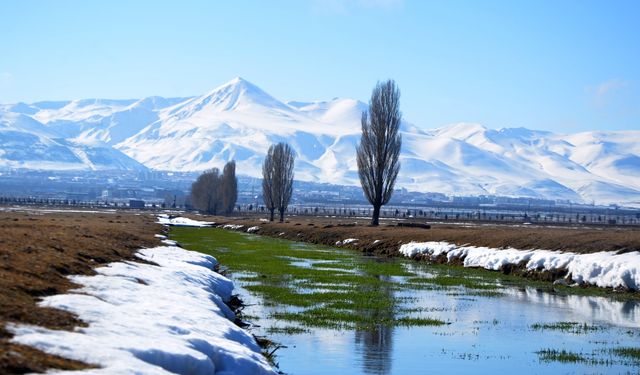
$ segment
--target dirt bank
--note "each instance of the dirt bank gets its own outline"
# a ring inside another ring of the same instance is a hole
[[[197,219],[211,221],[221,224],[242,224],[245,230],[249,227],[260,226],[259,234],[319,244],[335,246],[336,242],[351,238],[359,240],[341,246],[379,255],[397,256],[400,244],[415,241],[419,242],[430,241],[445,241],[459,245],[469,245],[499,248],[513,247],[519,249],[541,249],[590,253],[602,251],[616,251],[621,252],[640,251],[640,231],[633,228],[563,227],[546,227],[527,225],[477,225],[465,223],[459,224],[426,223],[431,225],[430,229],[406,227],[399,227],[397,223],[407,223],[403,221],[383,220],[379,227],[370,227],[366,219],[353,220],[322,217],[288,217],[285,223],[260,221],[260,218],[240,218],[191,216]]]
[[[63,293],[76,286],[65,277],[74,274],[89,275],[94,273],[93,268],[111,262],[130,259],[134,259],[133,252],[143,247],[157,246],[159,242],[153,235],[162,231],[162,226],[154,224],[155,215],[114,212],[47,212],[35,210],[18,212],[0,211],[0,373],[42,372],[47,369],[80,369],[88,367],[82,363],[46,354],[32,348],[10,343],[11,334],[5,330],[5,323],[33,324],[54,329],[70,329],[85,324],[71,314],[60,310],[38,307],[37,303],[42,297]]]

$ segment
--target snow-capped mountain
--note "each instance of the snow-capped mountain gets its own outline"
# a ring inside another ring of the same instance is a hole
[[[360,136],[360,117],[367,104],[351,99],[336,99],[314,102],[280,101],[253,84],[241,78],[237,78],[203,95],[189,98],[170,98],[152,97],[139,100],[107,100],[97,99],[26,104],[0,105],[0,168],[80,169],[133,169],[146,167],[161,170],[190,171],[222,166],[228,159],[236,159],[240,174],[259,176],[263,158],[270,144],[281,141],[288,142],[296,150],[296,179],[345,184],[358,184],[355,149]],[[622,203],[640,205],[640,131],[592,132],[564,135],[521,128],[489,129],[477,124],[460,123],[425,131],[404,121],[401,127],[403,139],[402,166],[397,186],[418,191],[432,191],[455,195],[495,194],[605,203]]]
[[[20,113],[4,113],[0,110],[0,169],[35,169],[68,170],[145,170],[146,167],[118,150],[108,145],[97,142],[80,142],[66,138],[54,130],[45,126],[27,115]]]

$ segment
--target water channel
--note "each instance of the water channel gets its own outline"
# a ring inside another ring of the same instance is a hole
[[[622,299],[555,291],[552,286],[507,278],[495,273],[434,265],[402,259],[386,260],[363,256],[355,252],[208,228],[175,228],[170,236],[188,249],[206,252],[218,258],[236,284],[237,292],[247,305],[242,314],[253,324],[252,333],[266,337],[284,346],[276,351],[275,361],[285,374],[383,374],[524,372],[552,374],[583,373],[638,373],[640,368],[640,304],[637,299]]]

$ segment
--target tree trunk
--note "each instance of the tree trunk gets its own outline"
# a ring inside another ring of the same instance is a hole
[[[379,221],[380,209],[381,205],[374,205],[373,209],[373,213],[371,223],[372,226],[377,226],[379,225]]]
[[[271,209],[270,210],[270,220],[271,222],[274,221],[274,213],[275,209],[273,208]]]
[[[284,222],[284,213],[285,211],[282,207],[280,210],[279,208],[280,221],[281,223]]]

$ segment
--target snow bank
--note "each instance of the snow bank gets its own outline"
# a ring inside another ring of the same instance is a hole
[[[237,230],[243,228],[244,226],[245,225],[237,224],[227,224],[222,226],[223,229],[233,230]]]
[[[159,265],[130,262],[118,262],[96,269],[96,276],[72,276],[71,280],[83,287],[68,294],[50,296],[41,301],[42,306],[57,308],[73,312],[89,325],[85,328],[78,328],[71,332],[54,330],[28,325],[12,325],[8,327],[14,335],[13,342],[35,347],[46,352],[100,366],[101,368],[83,371],[92,374],[164,374],[173,373],[206,374],[276,374],[263,356],[253,337],[233,323],[234,313],[222,302],[231,297],[233,283],[212,270],[217,262],[213,257],[171,246],[140,250],[137,256]]]
[[[493,248],[468,246],[459,246],[445,242],[425,242],[421,243],[411,242],[400,247],[399,252],[408,257],[413,257],[419,254],[434,258],[444,254],[448,261],[457,258],[464,258],[463,265],[467,267],[480,267],[492,270],[499,270],[504,266],[510,264],[515,265],[524,263],[527,270],[548,271],[552,270],[567,269],[572,280],[578,284],[586,283],[602,287],[622,287],[635,290],[640,289],[640,253],[634,252],[619,254],[612,252],[602,252],[587,254],[582,254],[544,250],[497,249]]]
[[[256,232],[260,230],[260,227],[258,226],[253,226],[247,229],[247,233],[251,233]]]
[[[358,241],[358,239],[352,238],[348,238],[341,241],[337,241],[336,243],[336,246],[346,245],[354,242]]]
[[[205,227],[210,226],[216,224],[213,222],[209,222],[194,220],[184,217],[171,217],[165,214],[158,215],[157,223],[165,225],[176,226],[186,226],[201,227]]]

